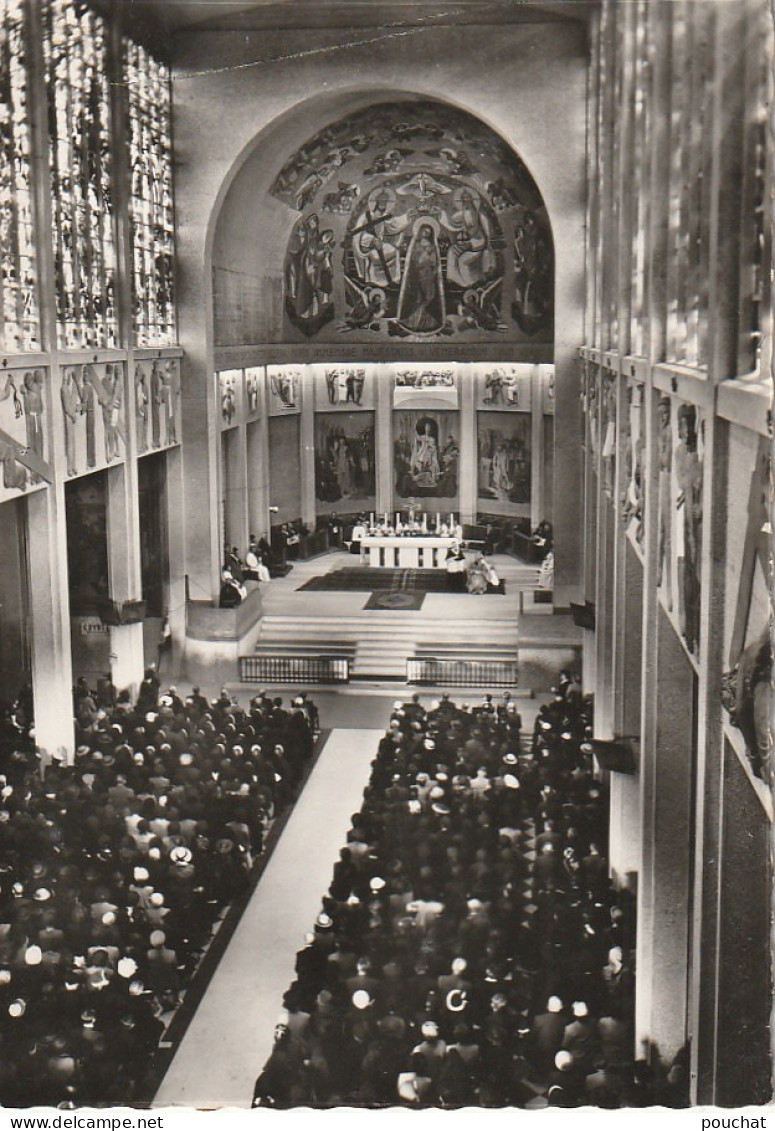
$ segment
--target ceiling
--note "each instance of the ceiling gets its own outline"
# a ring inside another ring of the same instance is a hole
[[[600,0],[455,0],[452,4],[435,0],[334,0],[111,0],[111,7],[121,12],[128,32],[139,38],[170,38],[201,31],[249,31],[288,28],[377,27],[433,21],[439,25],[472,23],[487,24],[586,21]]]

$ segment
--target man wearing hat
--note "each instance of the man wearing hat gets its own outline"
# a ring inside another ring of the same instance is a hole
[[[585,1075],[593,1070],[595,1057],[599,1050],[599,1040],[596,1026],[589,1014],[587,1003],[581,1000],[573,1001],[572,1008],[573,1018],[564,1031],[562,1043],[562,1048],[571,1054],[575,1067],[582,1071]]]

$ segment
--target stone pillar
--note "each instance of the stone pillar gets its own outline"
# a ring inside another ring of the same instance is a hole
[[[531,483],[530,516],[531,529],[534,529],[545,516],[544,451],[544,397],[542,367],[533,365],[531,376]]]
[[[140,536],[136,465],[135,461],[128,461],[123,465],[107,469],[107,532],[110,599],[119,604],[140,599],[142,591],[140,561]],[[134,699],[143,676],[144,662],[143,627],[141,622],[110,627],[111,673],[114,684],[119,690],[128,689]]]
[[[225,504],[224,519],[225,523],[224,540],[230,545],[236,546],[240,554],[244,554],[247,547],[248,529],[247,498],[247,458],[245,425],[241,422],[237,427],[221,432],[220,439],[222,447],[222,464],[224,471],[223,493]]]
[[[209,246],[206,223],[192,222],[178,213],[179,226],[176,234],[177,296],[179,316],[178,339],[184,351],[181,366],[181,421],[183,468],[185,487],[185,572],[189,576],[191,597],[217,599],[220,585],[222,530],[220,511],[218,430],[220,426],[220,411],[214,378],[212,313],[213,309],[212,276],[208,252],[203,264],[201,248]],[[187,189],[197,197],[196,175],[189,167],[179,169],[180,179],[188,181]]]
[[[311,530],[315,530],[316,522],[315,474],[314,422],[314,394],[315,366],[303,366],[302,373],[300,435],[301,501],[301,519]]]
[[[181,553],[184,542],[184,492],[182,452],[179,447],[168,449],[165,456],[166,472],[165,478],[166,494],[167,559],[169,563],[168,589],[166,599],[172,634],[172,653],[171,666],[172,672],[178,673],[182,666],[183,643],[185,634],[186,614],[185,608],[186,596],[185,571]]]
[[[640,773],[638,764],[640,751],[638,738],[640,734],[643,568],[632,547],[625,545],[625,558],[623,635],[621,657],[620,692],[618,696],[616,733],[635,745],[636,759],[636,774],[612,773],[610,785],[611,809],[609,854],[612,876],[617,884],[622,884],[630,873],[637,873],[640,867],[641,850]]]
[[[393,481],[392,410],[392,383],[389,373],[379,373],[373,366],[368,377],[375,385],[376,503],[377,513],[393,512],[399,500],[394,500]]]
[[[695,704],[693,669],[670,621],[660,605],[657,614],[657,651],[659,694],[654,733],[642,757],[643,775],[648,784],[642,814],[644,855],[638,894],[638,934],[636,1022],[637,1052],[645,1048],[646,1059],[669,1063],[687,1040],[690,901],[694,827],[692,807],[693,799]]]
[[[32,579],[29,589],[29,603],[33,699],[35,715],[35,741],[45,760],[56,754],[71,764],[74,754],[74,735],[72,689],[72,674],[64,487],[60,481],[49,488],[30,494],[26,501],[28,528],[29,575]]]
[[[458,369],[459,375],[460,432],[459,443],[460,447],[459,462],[459,498],[460,520],[462,524],[475,523],[477,514],[478,468],[476,394],[473,366],[460,365]]]

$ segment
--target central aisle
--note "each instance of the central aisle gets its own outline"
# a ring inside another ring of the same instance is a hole
[[[155,1098],[154,1106],[217,1107],[250,1107],[255,1081],[272,1048],[274,1024],[282,1011],[282,996],[293,980],[295,957],[320,910],[320,901],[330,882],[333,866],[349,832],[351,814],[359,810],[370,767],[383,731],[334,729],[328,737],[301,796],[195,1014]]]

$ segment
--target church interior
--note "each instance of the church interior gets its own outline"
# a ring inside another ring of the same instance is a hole
[[[771,246],[773,30],[764,0],[392,0],[0,0],[0,1017],[0,1106],[543,1108],[766,1105],[772,1098]]]

